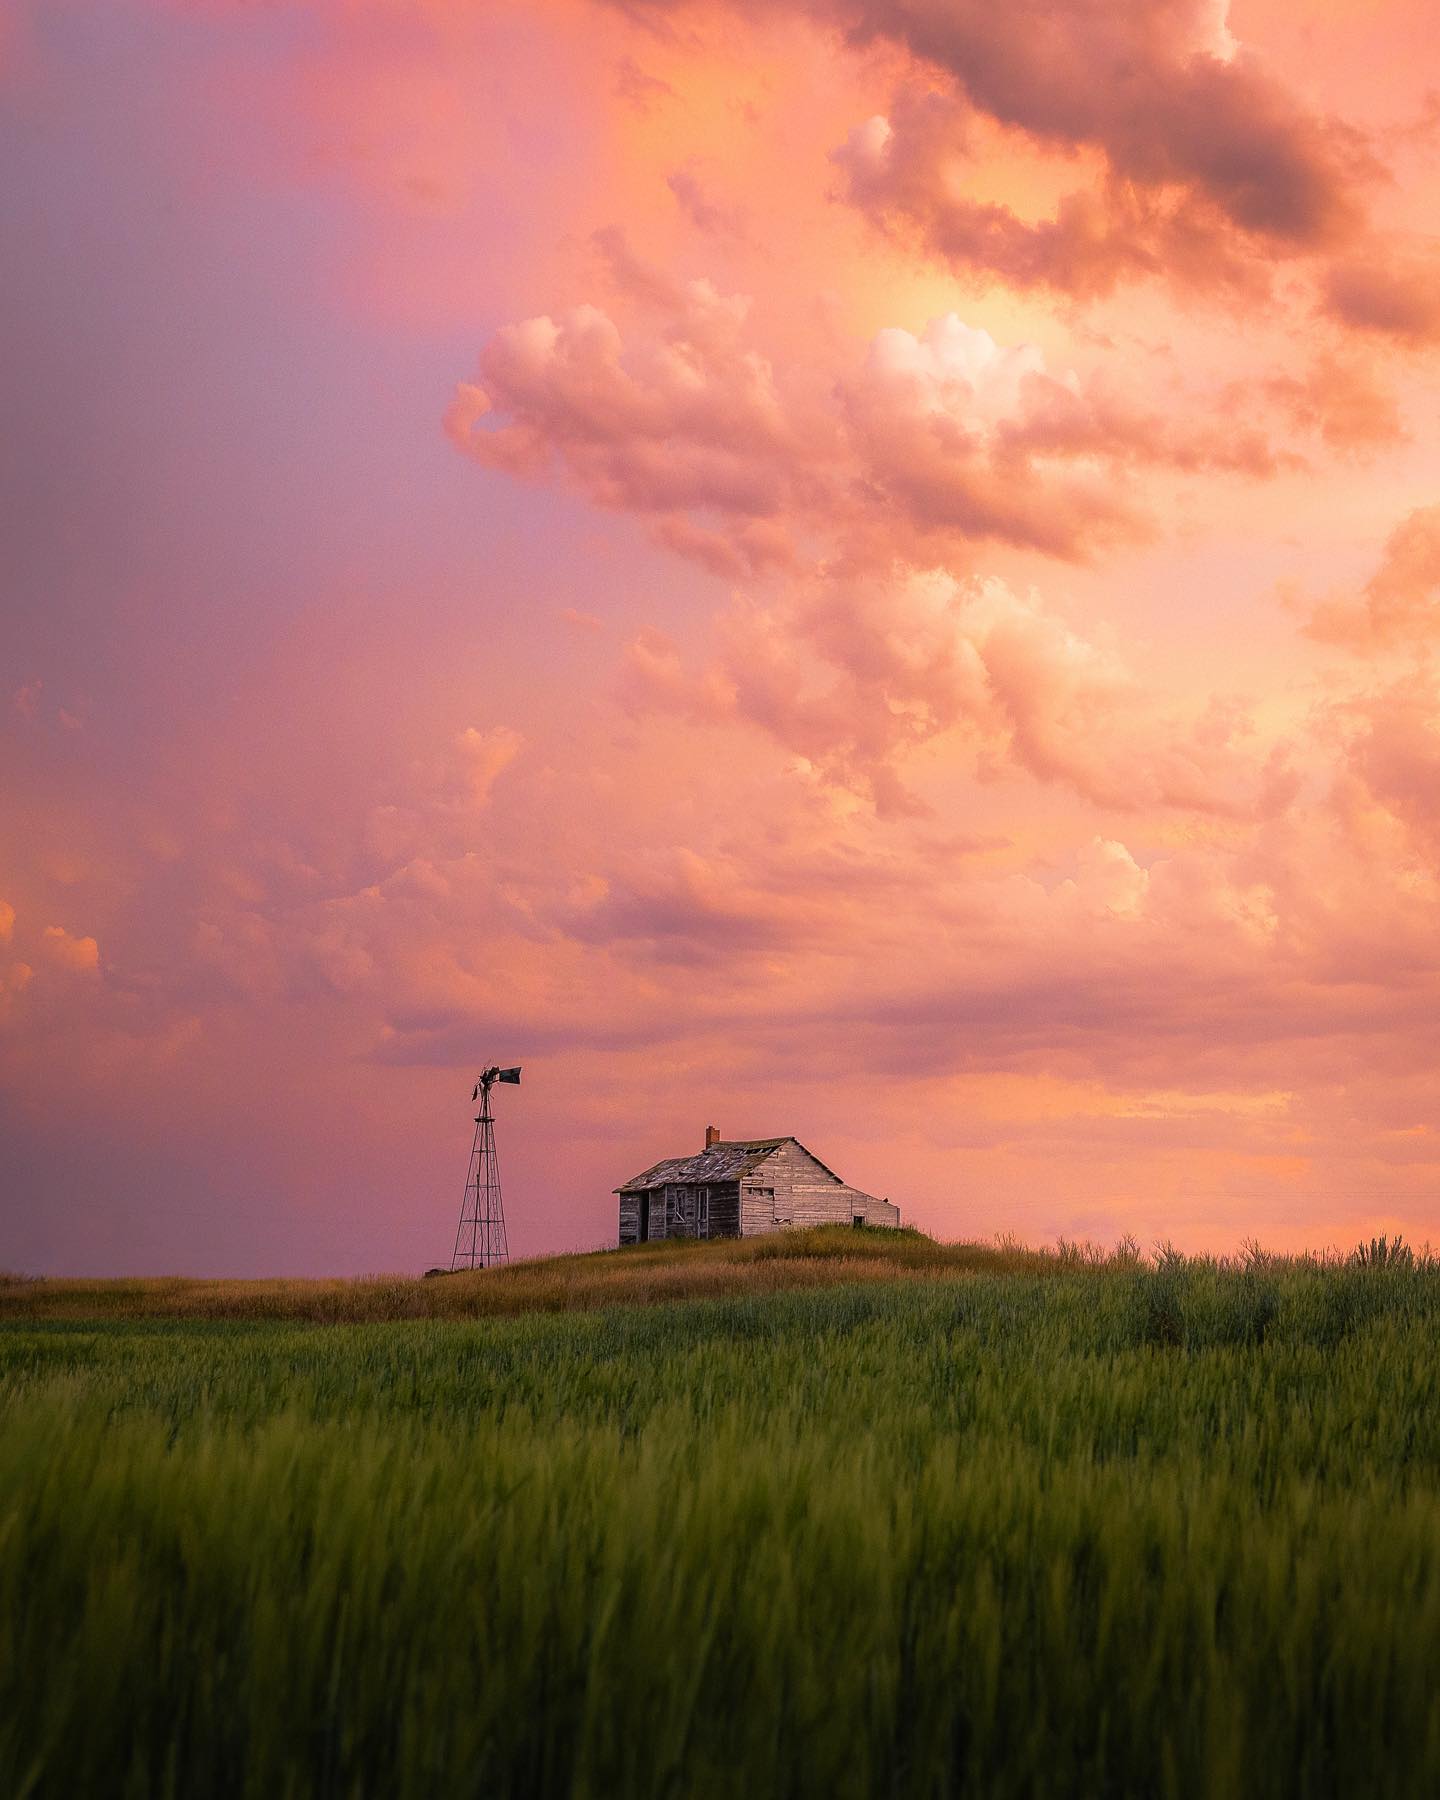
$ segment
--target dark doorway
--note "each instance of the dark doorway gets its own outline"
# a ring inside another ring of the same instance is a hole
[[[646,1191],[640,1195],[638,1241],[643,1242],[648,1241],[650,1233],[650,1193]]]
[[[863,1214],[857,1214],[852,1216],[852,1223],[855,1228],[863,1228],[865,1224],[865,1219]]]

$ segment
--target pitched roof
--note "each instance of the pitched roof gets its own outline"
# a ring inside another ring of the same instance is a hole
[[[746,1178],[784,1144],[798,1141],[787,1136],[762,1140],[721,1141],[694,1156],[665,1159],[618,1187],[615,1192],[651,1189],[670,1183],[724,1184]]]

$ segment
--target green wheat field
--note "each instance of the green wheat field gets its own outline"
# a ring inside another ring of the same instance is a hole
[[[302,1284],[0,1282],[0,1794],[7,1796],[748,1796],[1424,1796],[1440,1792],[1440,1267],[1382,1242],[1351,1258],[1211,1261],[935,1245],[917,1235],[827,1230],[744,1244],[658,1245],[438,1281]]]

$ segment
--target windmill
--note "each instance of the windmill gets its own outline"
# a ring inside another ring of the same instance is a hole
[[[519,1085],[522,1069],[490,1067],[480,1073],[471,1097],[481,1102],[481,1111],[475,1118],[475,1134],[451,1267],[451,1271],[490,1267],[509,1260],[490,1095],[495,1082]]]

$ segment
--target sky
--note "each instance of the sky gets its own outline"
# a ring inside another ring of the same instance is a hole
[[[1323,1249],[1381,1232],[1440,1240],[1440,51],[1418,0],[467,0],[0,0],[0,1266],[35,1273],[352,1274],[449,1261],[481,1066],[524,1064],[496,1107],[513,1255],[613,1243],[617,1183],[705,1136],[795,1135],[845,1177],[943,1238]]]

